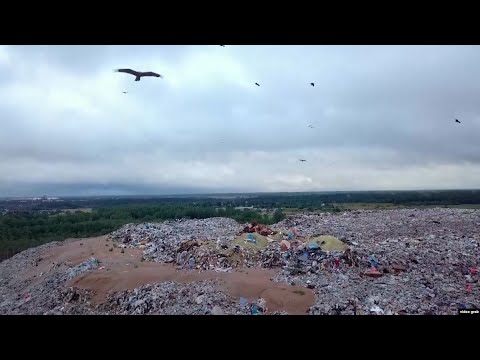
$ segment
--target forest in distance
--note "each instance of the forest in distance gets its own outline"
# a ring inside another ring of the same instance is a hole
[[[316,193],[231,194],[227,195],[199,195],[136,197],[131,196],[119,197],[71,197],[45,201],[20,199],[0,200],[0,260],[7,258],[22,250],[53,241],[59,241],[68,238],[97,236],[106,234],[128,223],[154,222],[175,219],[198,219],[218,216],[231,218],[241,223],[245,223],[254,221],[266,224],[276,223],[292,212],[313,211],[324,211],[337,212],[358,209],[379,209],[397,207],[449,206],[470,205],[466,207],[480,207],[480,190],[453,190],[445,191],[356,192]]]

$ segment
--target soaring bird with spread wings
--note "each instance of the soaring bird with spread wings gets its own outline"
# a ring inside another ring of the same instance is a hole
[[[153,72],[143,72],[137,71],[130,69],[116,69],[115,72],[120,72],[130,74],[136,76],[135,81],[140,81],[141,77],[158,77],[163,78],[163,76],[157,73]]]
[[[300,162],[306,162],[306,160],[304,159],[299,159]]]

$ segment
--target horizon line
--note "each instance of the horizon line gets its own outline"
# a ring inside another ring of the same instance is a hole
[[[106,197],[184,197],[193,196],[197,197],[199,196],[244,195],[257,195],[290,194],[309,194],[332,193],[350,193],[373,192],[428,192],[467,191],[480,191],[480,188],[476,189],[470,189],[466,188],[464,189],[424,189],[408,190],[402,189],[380,190],[328,190],[306,191],[275,191],[253,192],[232,192],[210,193],[195,193],[161,194],[138,194],[122,195],[118,194],[106,195],[99,194],[93,195],[50,195],[22,196],[0,196],[0,199],[11,199],[34,198],[41,198],[45,196],[57,198],[71,198]]]

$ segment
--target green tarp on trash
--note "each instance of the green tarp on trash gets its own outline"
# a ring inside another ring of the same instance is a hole
[[[315,243],[324,251],[344,251],[348,249],[348,246],[340,240],[333,236],[327,235],[323,235],[321,236],[317,236],[310,238],[307,244],[311,243]]]

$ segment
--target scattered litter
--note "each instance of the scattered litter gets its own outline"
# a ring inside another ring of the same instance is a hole
[[[240,301],[239,299],[240,306],[243,306],[241,307],[247,306],[249,302],[248,301],[246,298],[240,297]]]
[[[384,310],[379,307],[376,305],[374,306],[369,310],[372,312],[376,314],[376,315],[383,314],[384,314]]]
[[[72,268],[68,270],[68,279],[72,279],[85,272],[94,269],[98,268],[100,261],[92,257],[91,258]]]

